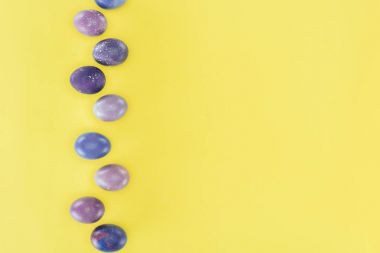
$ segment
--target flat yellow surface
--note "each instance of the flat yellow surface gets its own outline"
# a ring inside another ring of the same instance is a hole
[[[113,223],[124,226],[130,239],[123,252],[140,253],[380,253],[380,14],[380,5],[378,0],[266,0],[237,0],[231,1],[209,0],[131,0],[120,9],[104,12],[109,21],[109,30],[100,38],[90,38],[77,33],[72,24],[73,16],[82,9],[98,8],[92,0],[35,0],[1,1],[0,116],[1,191],[0,226],[1,253],[96,253],[89,241],[91,231],[100,223]],[[130,56],[126,63],[117,67],[102,67],[108,78],[106,88],[98,95],[88,96],[77,93],[68,82],[71,72],[79,66],[95,64],[90,54],[97,40],[114,36],[123,40],[130,46]],[[73,150],[73,143],[77,136],[85,131],[98,131],[109,137],[113,145],[110,155],[98,161],[87,161],[78,157]],[[125,118],[115,123],[102,123],[92,115],[92,105],[99,96],[110,93],[122,94],[129,102],[131,108]],[[95,170],[108,163],[121,163],[130,170],[132,181],[126,189],[115,193],[106,192],[98,188],[93,181]],[[89,195],[97,196],[104,201],[107,210],[103,219],[95,225],[80,225],[70,217],[68,210],[72,201],[79,197]]]

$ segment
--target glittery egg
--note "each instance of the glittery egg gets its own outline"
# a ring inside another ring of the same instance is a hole
[[[123,167],[119,165],[115,164],[112,164],[105,166],[100,169],[96,172],[95,179],[96,184],[100,187],[106,190],[111,191],[116,191],[121,189],[125,187],[129,182],[130,177],[128,171]]]
[[[103,72],[99,69],[95,67],[91,66],[85,66],[77,69],[71,74],[70,81],[72,86],[79,92],[85,94],[93,94],[97,93],[103,89],[105,85],[106,79],[106,78]]]
[[[109,140],[104,136],[98,133],[86,133],[78,137],[75,143],[75,149],[77,153],[77,154],[83,158],[92,160],[101,158],[105,156],[110,152],[111,148],[111,144]]]
[[[105,39],[96,44],[96,45],[93,51],[93,56],[96,61],[100,64],[107,66],[113,66],[118,65],[122,63],[127,59],[129,51],[127,46],[123,41],[116,39]]]
[[[72,217],[79,222],[84,223],[94,223],[99,220],[101,219],[104,214],[105,210],[105,208],[102,202],[96,198],[92,197],[84,197],[77,200],[71,205],[70,212]]]
[[[101,8],[108,9],[113,9],[118,7],[122,5],[127,1],[125,0],[96,0],[96,2]]]
[[[128,108],[128,106],[125,100],[121,97],[117,95],[106,95],[97,100],[95,104],[93,109],[95,116],[101,120],[106,121],[114,121],[122,117],[126,112]]]
[[[105,17],[101,12],[94,10],[85,10],[80,12],[75,16],[74,20],[74,24],[77,30],[81,33],[90,36],[98,36],[104,33],[107,27],[107,21]]]
[[[123,248],[127,242],[127,236],[125,232],[121,227],[115,225],[105,224],[107,225],[102,225],[97,227],[92,233],[91,237],[91,241],[94,247],[99,250],[105,252],[114,252],[119,250]]]

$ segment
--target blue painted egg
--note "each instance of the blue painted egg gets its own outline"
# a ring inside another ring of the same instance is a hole
[[[101,8],[108,9],[113,9],[118,7],[122,5],[127,1],[125,0],[96,0],[96,2]]]
[[[75,149],[78,155],[82,157],[83,158],[92,160],[101,158],[105,156],[109,153],[111,148],[111,144],[109,140],[104,136],[98,133],[86,133],[78,137],[75,143]]]
[[[127,242],[127,236],[124,230],[120,227],[119,226],[106,224],[107,225],[103,225],[96,227],[91,236],[91,241],[94,247],[99,250],[105,252],[112,252],[117,251],[123,248]]]

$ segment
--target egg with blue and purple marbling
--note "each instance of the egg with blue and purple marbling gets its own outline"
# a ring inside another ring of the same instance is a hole
[[[127,1],[125,0],[95,0],[99,7],[106,9],[113,9],[119,7],[125,3]]]
[[[114,225],[109,224],[105,224],[105,225],[98,226],[93,232],[91,236],[91,241],[94,247],[99,250],[105,252],[112,252],[117,251],[123,248],[127,242],[127,236],[125,232],[121,227]]]

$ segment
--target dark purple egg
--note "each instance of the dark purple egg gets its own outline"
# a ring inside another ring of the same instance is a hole
[[[85,10],[80,12],[75,16],[74,20],[74,24],[78,31],[83,34],[90,36],[98,36],[104,33],[107,27],[107,21],[105,17],[101,12],[94,10]]]
[[[107,66],[113,66],[118,65],[122,63],[127,59],[129,51],[127,46],[123,41],[116,39],[107,39],[100,41],[95,47],[93,51],[93,56],[96,61],[101,64]]]
[[[99,69],[95,67],[91,66],[85,66],[79,68],[73,72],[70,78],[70,81],[73,87],[79,92],[85,94],[95,94],[99,92],[104,88],[106,80],[106,78],[103,72]]]

